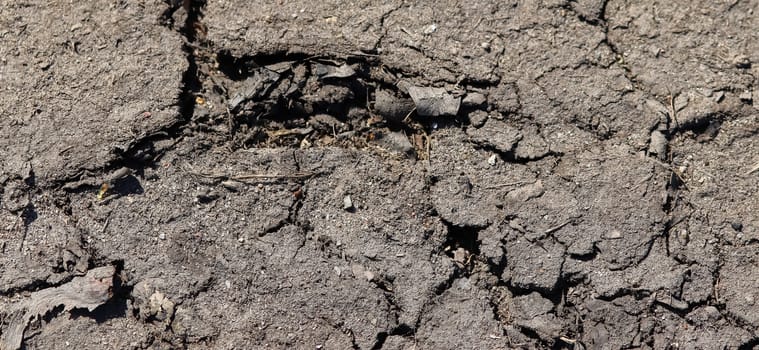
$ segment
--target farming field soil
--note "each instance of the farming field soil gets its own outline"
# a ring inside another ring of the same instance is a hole
[[[632,349],[750,349],[759,344],[759,114],[756,93],[759,55],[759,1],[557,0],[513,1],[367,1],[90,0],[82,2],[4,1],[0,12],[0,349]]]

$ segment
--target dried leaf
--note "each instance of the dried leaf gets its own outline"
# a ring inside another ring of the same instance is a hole
[[[440,116],[455,116],[458,112],[461,102],[461,98],[452,96],[444,88],[423,87],[409,86],[407,91],[416,105],[417,114],[421,116],[429,116],[433,117]]]
[[[58,287],[48,288],[32,293],[30,298],[17,304],[10,313],[10,320],[8,328],[2,332],[2,338],[0,338],[0,350],[18,350],[21,346],[25,331],[29,323],[36,318],[47,313],[60,305],[64,305],[64,311],[69,311],[75,308],[85,308],[91,311],[108,301],[112,295],[113,279],[116,269],[112,266],[94,268],[84,276],[76,277],[71,281]]]

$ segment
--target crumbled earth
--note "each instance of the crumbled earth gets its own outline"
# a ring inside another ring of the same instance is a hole
[[[756,1],[554,0],[521,2],[443,1],[342,2],[189,0],[95,1],[76,5],[33,0],[0,7],[0,186],[0,345],[2,349],[35,348],[497,349],[752,348],[759,344],[759,257],[756,246],[759,241],[759,144],[759,114],[754,97],[757,76]],[[112,271],[94,295],[71,292],[96,271]]]

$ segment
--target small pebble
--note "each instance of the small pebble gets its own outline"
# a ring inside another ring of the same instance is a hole
[[[464,264],[465,264],[469,256],[469,253],[463,248],[460,247],[454,251],[453,254],[453,260],[458,263],[463,265]]]
[[[483,105],[487,102],[487,99],[485,95],[481,93],[477,92],[471,92],[466,94],[462,101],[462,105],[469,107],[475,107]]]
[[[748,90],[743,92],[739,95],[739,98],[743,101],[751,101],[752,99],[752,91]]]
[[[231,191],[235,192],[239,192],[241,189],[243,184],[237,181],[231,180],[221,182],[222,186]]]
[[[476,110],[474,111],[469,113],[469,117],[471,125],[476,128],[480,128],[484,125],[488,118],[488,116],[487,112],[480,110]]]
[[[618,239],[622,237],[622,235],[620,231],[616,229],[612,229],[609,233],[608,232],[605,238],[610,239]]]
[[[660,160],[664,160],[667,154],[668,142],[665,135],[661,131],[655,130],[651,132],[650,136],[649,153],[657,155]]]
[[[343,209],[346,210],[350,210],[354,209],[354,206],[351,198],[348,194],[348,196],[345,196],[343,200]]]
[[[431,24],[424,29],[423,33],[426,35],[427,35],[431,34],[435,32],[437,28],[437,25],[435,24]]]
[[[166,234],[164,233],[160,233],[159,235],[159,239],[164,240],[166,239]]]

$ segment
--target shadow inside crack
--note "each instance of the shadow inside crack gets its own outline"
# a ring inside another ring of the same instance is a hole
[[[23,209],[20,215],[23,220],[23,223],[25,227],[27,227],[33,223],[38,217],[38,214],[36,208],[33,203],[29,202]]]
[[[135,194],[139,195],[144,193],[144,189],[139,180],[135,176],[131,175],[117,180],[112,184],[111,190],[115,193],[121,196],[127,196],[125,195]]]

